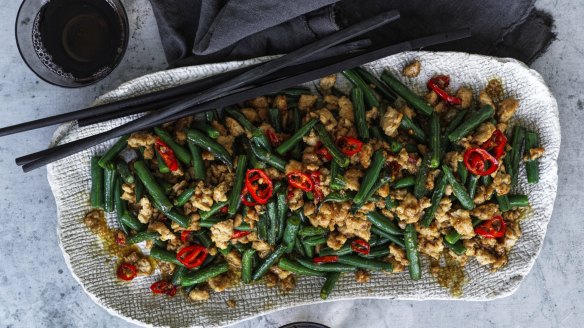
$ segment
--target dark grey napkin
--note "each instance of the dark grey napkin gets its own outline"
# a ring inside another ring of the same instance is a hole
[[[463,51],[488,55],[513,57],[529,63],[543,52],[555,36],[552,30],[553,20],[547,15],[534,8],[534,0],[468,0],[464,1],[448,0],[342,0],[298,0],[292,1],[261,0],[151,0],[168,62],[172,67],[212,62],[243,59],[266,55],[286,53],[341,28],[372,16],[382,11],[398,9],[403,17],[398,21],[365,35],[378,47],[417,37],[469,26],[473,34],[473,38],[431,48],[437,50]]]

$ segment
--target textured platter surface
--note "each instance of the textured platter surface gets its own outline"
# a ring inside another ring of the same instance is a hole
[[[284,295],[275,288],[269,289],[262,284],[240,286],[218,294],[212,294],[208,302],[194,303],[181,296],[170,299],[151,296],[149,286],[157,280],[157,276],[139,278],[130,284],[121,284],[116,280],[114,272],[114,259],[104,253],[100,242],[85,226],[82,220],[85,213],[89,211],[90,159],[92,155],[102,153],[111,145],[111,141],[54,163],[48,166],[48,178],[57,204],[59,241],[66,261],[73,275],[92,299],[113,314],[135,323],[147,326],[196,327],[212,327],[225,325],[277,310],[299,305],[320,302],[319,294],[323,278],[299,277],[296,290]],[[518,61],[458,53],[407,52],[379,60],[364,67],[377,74],[388,68],[407,85],[420,93],[425,92],[425,81],[437,73],[451,75],[453,90],[463,85],[473,89],[475,97],[491,78],[501,79],[507,96],[513,96],[521,102],[515,121],[537,132],[546,151],[544,157],[540,159],[540,182],[536,185],[528,185],[525,180],[525,171],[521,170],[518,191],[527,194],[532,205],[526,219],[521,224],[523,235],[511,252],[508,265],[494,274],[473,260],[465,268],[467,280],[459,299],[468,301],[489,300],[506,296],[514,292],[531,268],[542,246],[547,226],[551,216],[557,189],[557,160],[561,138],[557,103],[539,74]],[[429,262],[423,261],[423,280],[412,282],[407,273],[393,274],[373,273],[369,285],[357,284],[352,274],[343,276],[328,301],[361,298],[381,298],[427,300],[432,299],[454,299],[447,289],[441,288],[427,270]],[[262,59],[189,67],[151,74],[126,83],[99,98],[95,104],[121,99],[134,95],[174,86],[211,75],[256,63]],[[74,122],[61,126],[55,134],[52,145],[60,144],[98,133],[127,122],[130,117],[80,128]],[[399,70],[414,58],[422,61],[422,71],[418,77],[412,79],[400,77]],[[237,307],[229,308],[225,302],[230,299],[236,300]],[[114,217],[107,216],[108,224],[115,226]]]

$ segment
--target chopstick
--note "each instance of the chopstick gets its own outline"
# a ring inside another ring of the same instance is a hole
[[[195,106],[189,109],[157,121],[150,122],[131,132],[152,127],[162,123],[175,120],[179,118],[195,114],[213,108],[226,106],[238,102],[310,81],[320,77],[358,66],[399,52],[438,44],[470,37],[470,29],[465,29],[431,36],[401,43],[362,54],[320,68],[309,72],[301,73],[295,76],[282,79],[246,90],[237,92],[209,102]],[[88,148],[87,144],[98,141],[100,134],[82,139],[31,155],[37,155],[22,167],[27,172],[77,152]]]
[[[360,22],[336,32],[283,56],[264,63],[222,83],[215,85],[184,100],[172,104],[160,110],[141,117],[123,125],[83,140],[77,147],[57,147],[41,152],[17,158],[16,162],[20,165],[36,159],[46,152],[51,153],[47,158],[36,160],[34,164],[27,167],[39,167],[48,163],[52,160],[56,160],[67,156],[113,138],[140,130],[142,126],[156,122],[189,108],[221,96],[240,87],[244,86],[252,81],[256,81],[285,67],[293,65],[319,52],[349,40],[395,20],[399,18],[399,14],[396,10],[379,14],[365,21]]]
[[[75,120],[78,120],[79,126],[83,126],[115,118],[129,115],[167,106],[177,101],[181,100],[184,96],[202,91],[219,83],[222,83],[238,75],[260,65],[261,63],[237,69],[173,87],[105,104],[89,107],[74,111],[14,125],[0,128],[0,137],[62,123]],[[349,42],[332,47],[314,55],[303,62],[317,60],[341,54],[352,53],[368,47],[372,42],[368,39]],[[124,115],[117,115],[114,113],[121,113]]]
[[[308,60],[303,61],[297,65],[287,67],[260,80],[263,81],[269,81],[287,76],[292,73],[296,73],[314,67],[315,63],[323,63],[334,57],[344,56],[366,51],[366,48],[371,45],[371,39],[363,39],[342,44],[311,56]],[[143,105],[117,109],[108,113],[81,119],[78,120],[78,126],[81,127],[114,119],[161,108],[182,99],[186,99],[184,94],[178,96],[174,96],[168,99],[159,100],[153,103],[148,103]]]

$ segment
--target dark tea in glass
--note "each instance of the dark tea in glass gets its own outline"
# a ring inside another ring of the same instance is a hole
[[[19,15],[19,20],[21,24],[29,25],[32,49],[23,48],[19,28],[17,24],[17,36],[20,51],[28,65],[42,78],[52,83],[67,86],[78,86],[90,84],[104,77],[112,71],[121,59],[126,49],[128,37],[128,26],[126,16],[120,3],[116,0],[26,0],[36,4],[37,8],[36,15],[29,17],[21,18],[24,4]],[[34,51],[35,60],[29,51]]]

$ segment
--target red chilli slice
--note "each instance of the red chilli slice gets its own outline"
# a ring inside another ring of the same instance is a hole
[[[122,280],[126,281],[130,281],[134,279],[137,275],[137,267],[132,264],[124,262],[125,263],[121,263],[117,270],[117,277]]]
[[[506,224],[502,216],[498,215],[484,222],[475,228],[475,233],[485,238],[499,238],[505,236],[506,230]]]

